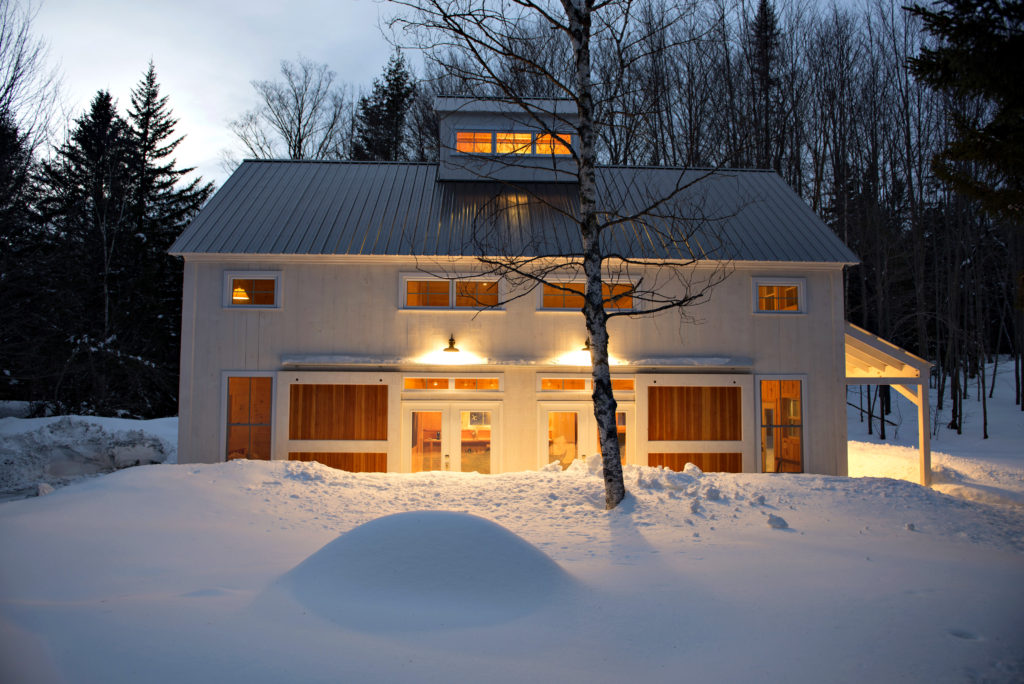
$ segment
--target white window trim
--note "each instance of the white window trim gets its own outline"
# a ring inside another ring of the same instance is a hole
[[[282,284],[281,271],[225,271],[223,276],[222,299],[222,307],[237,310],[275,310],[281,308],[282,296]],[[249,279],[274,280],[274,305],[235,304],[232,300],[232,279]]]
[[[753,277],[751,290],[752,296],[752,312],[760,316],[770,316],[774,315],[785,316],[803,315],[807,313],[806,298],[806,279],[801,277]],[[796,286],[798,290],[798,311],[766,311],[759,308],[758,288],[763,285],[768,286],[776,286],[785,285]]]
[[[505,311],[505,307],[500,303],[504,301],[505,287],[503,280],[496,276],[465,274],[467,275],[455,274],[451,277],[443,277],[417,272],[415,273],[401,273],[399,281],[398,302],[398,309],[408,311],[426,311],[437,312],[441,311],[470,312]],[[456,288],[455,283],[464,281],[487,282],[498,282],[498,297],[499,305],[492,307],[460,307],[455,305],[456,299]],[[416,280],[423,281],[435,280],[448,282],[448,295],[449,305],[442,307],[420,306],[408,306],[407,301],[407,282]]]

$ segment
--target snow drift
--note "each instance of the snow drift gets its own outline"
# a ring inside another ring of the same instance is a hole
[[[319,550],[283,577],[280,585],[289,589],[295,598],[310,611],[351,628],[396,631],[475,626],[504,622],[527,614],[570,588],[573,579],[556,563],[530,543],[496,523],[474,515],[448,511],[415,511],[381,517],[352,529]]]

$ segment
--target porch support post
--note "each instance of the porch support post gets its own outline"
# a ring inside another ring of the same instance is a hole
[[[931,486],[930,420],[930,409],[927,376],[925,375],[917,386],[918,421],[918,431],[920,458],[920,478],[922,486]]]

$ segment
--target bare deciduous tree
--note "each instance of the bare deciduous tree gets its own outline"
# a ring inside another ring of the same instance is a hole
[[[282,81],[257,80],[251,82],[260,99],[259,106],[229,123],[229,128],[240,140],[248,154],[256,158],[323,159],[347,158],[353,112],[353,100],[349,87],[336,82],[336,73],[325,64],[318,63],[299,57],[296,63],[285,60],[281,62]]]
[[[59,98],[60,77],[58,70],[47,66],[47,47],[45,41],[32,34],[32,23],[37,10],[29,3],[22,3],[15,0],[0,0],[0,114],[15,123],[20,136],[24,137],[29,150],[34,151],[49,137],[51,120]]]

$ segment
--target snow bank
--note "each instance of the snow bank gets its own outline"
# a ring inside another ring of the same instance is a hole
[[[176,433],[176,419],[157,421],[133,421],[121,419],[74,417],[64,416],[38,419],[0,418],[0,497],[16,497],[51,491],[53,486],[62,486],[82,477],[105,473],[137,465],[172,462],[176,459],[175,442],[170,439],[171,422]]]
[[[397,631],[476,626],[503,622],[523,616],[570,588],[571,578],[561,567],[533,545],[494,522],[470,514],[446,511],[417,511],[383,516],[350,530],[314,554],[283,577],[281,583],[309,610],[342,625],[357,629]]]

